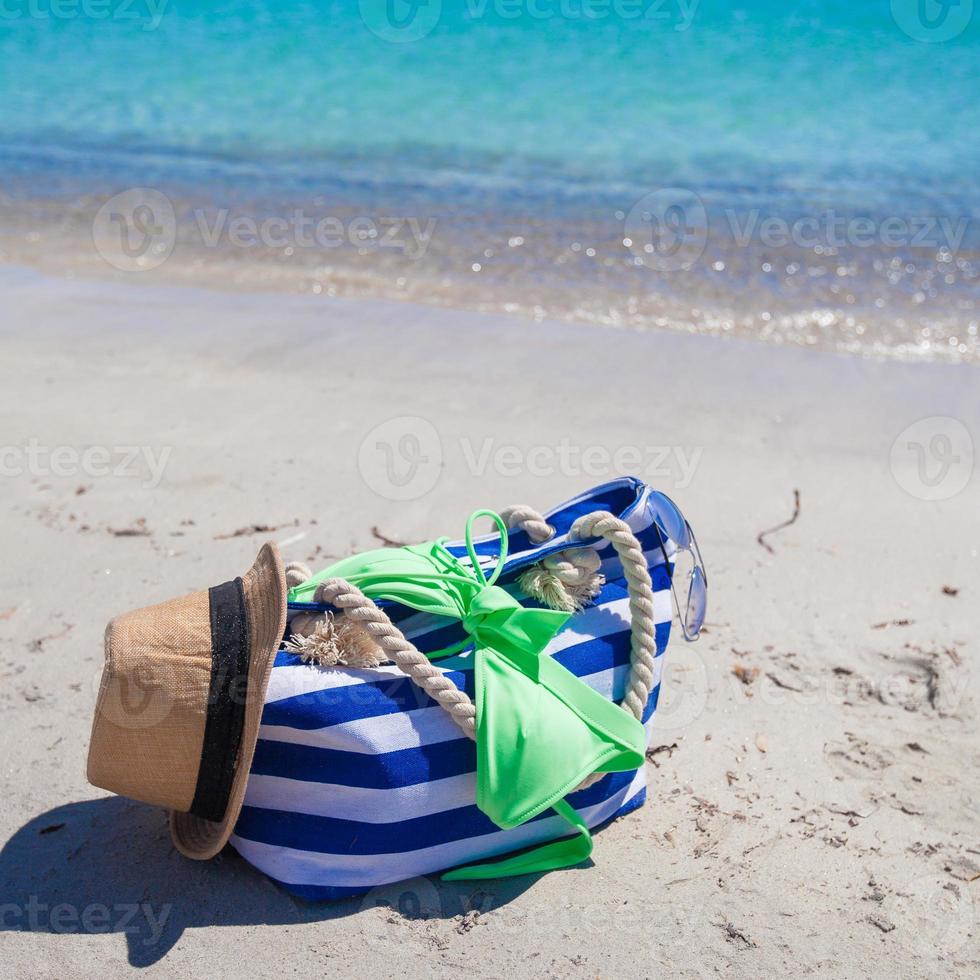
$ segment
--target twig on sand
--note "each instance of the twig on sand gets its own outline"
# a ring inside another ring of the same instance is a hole
[[[886,934],[894,930],[896,927],[892,922],[880,916],[871,915],[867,917],[867,921]]]
[[[767,672],[766,677],[778,687],[798,693],[802,693],[803,689],[792,685],[783,680],[777,675],[771,672]]]
[[[669,759],[678,747],[677,741],[670,744],[663,744],[653,747],[647,749],[645,753],[646,760],[652,763],[656,768],[660,768],[656,758],[658,754],[666,752]]]
[[[150,537],[152,533],[147,526],[146,518],[142,517],[136,520],[134,524],[126,528],[107,528],[108,532],[113,536],[118,538],[133,537]]]
[[[726,921],[718,924],[724,931],[727,941],[742,949],[754,948],[758,945],[748,935],[729,921]]]
[[[771,528],[761,531],[757,537],[757,542],[771,554],[775,554],[773,549],[764,539],[768,536],[789,526],[795,523],[799,517],[801,508],[800,493],[799,489],[794,489],[794,509],[791,517],[787,520]]]
[[[213,536],[213,540],[227,540],[259,534],[269,534],[274,533],[284,528],[289,527],[298,526],[299,522],[297,519],[296,521],[275,525],[256,523],[243,527],[237,529],[233,532],[215,535]]]
[[[372,535],[384,545],[387,547],[402,547],[408,543],[406,542],[390,538],[381,532],[378,525],[374,525],[371,529]]]
[[[69,634],[74,628],[74,624],[67,623],[63,623],[63,627],[59,632],[46,635],[33,639],[28,645],[28,649],[32,652],[38,652],[42,650],[47,642],[54,640],[60,639]]]

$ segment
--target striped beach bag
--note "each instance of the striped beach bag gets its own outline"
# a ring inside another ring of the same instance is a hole
[[[629,476],[597,487],[543,514],[521,506],[500,512],[506,526],[478,539],[439,543],[440,553],[455,571],[444,580],[490,582],[503,602],[562,618],[540,647],[542,663],[594,698],[597,692],[638,728],[642,741],[639,758],[574,781],[563,800],[536,808],[530,817],[503,826],[480,796],[482,767],[494,775],[494,759],[481,756],[478,661],[473,624],[385,597],[386,587],[370,587],[379,576],[361,573],[344,579],[344,561],[335,575],[313,577],[302,565],[287,566],[290,595],[288,636],[275,659],[243,806],[230,842],[245,859],[291,892],[314,901],[358,895],[380,885],[514,854],[503,875],[561,866],[570,860],[549,858],[548,850],[578,828],[580,835],[643,804],[646,788],[642,757],[659,694],[662,660],[670,631],[672,558],[676,545],[656,518],[655,491]],[[515,720],[495,715],[505,747],[526,744],[534,719],[516,718],[517,733],[502,729]],[[492,862],[486,868],[459,877],[497,877]],[[521,854],[545,855],[522,865]],[[493,708],[507,712],[502,693]]]

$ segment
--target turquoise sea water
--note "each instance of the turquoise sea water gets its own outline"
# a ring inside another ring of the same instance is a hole
[[[512,294],[545,275],[574,243],[601,247],[623,237],[622,217],[642,195],[664,188],[691,189],[703,203],[710,231],[705,269],[665,282],[656,268],[650,280],[613,282],[620,257],[594,274],[607,306],[649,288],[678,302],[683,292],[723,296],[727,284],[711,274],[745,267],[727,287],[750,303],[793,312],[785,283],[763,281],[764,241],[736,242],[751,214],[792,222],[816,216],[817,240],[831,249],[828,213],[868,217],[874,224],[873,243],[855,255],[852,279],[870,281],[897,256],[908,302],[924,291],[920,274],[944,248],[953,255],[954,284],[940,271],[933,320],[948,314],[976,327],[976,251],[980,236],[980,15],[969,0],[948,7],[936,0],[681,2],[677,0],[417,0],[205,3],[182,0],[6,0],[0,7],[0,188],[10,200],[74,200],[149,183],[177,199],[218,202],[276,212],[277,202],[327,201],[350,214],[394,207],[439,218],[446,260],[430,272],[443,283],[466,272],[521,228],[533,245],[522,252],[524,283],[511,261],[503,277]],[[944,217],[962,233],[934,232],[920,252],[911,229],[898,245],[883,244],[877,230],[883,220]],[[833,300],[807,291],[800,301],[811,312]],[[882,311],[874,287],[851,305]]]

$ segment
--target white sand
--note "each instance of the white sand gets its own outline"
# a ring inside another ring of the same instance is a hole
[[[980,440],[977,369],[875,362],[741,343],[510,320],[391,304],[63,282],[8,268],[0,274],[0,405],[4,511],[0,527],[0,729],[5,746],[0,827],[0,973],[10,976],[112,976],[145,965],[146,975],[373,976],[799,976],[975,976],[980,966],[977,921],[980,862],[976,648],[980,627],[980,520],[976,477],[948,501],[926,501],[912,469],[893,474],[889,453],[898,434],[921,417],[952,416]],[[483,885],[416,881],[349,903],[310,905],[295,901],[229,851],[208,865],[185,861],[170,846],[162,811],[107,796],[85,783],[84,766],[105,622],[120,611],[224,580],[246,568],[264,535],[223,536],[254,524],[273,525],[289,559],[325,560],[377,544],[370,528],[403,540],[458,533],[470,509],[525,501],[545,508],[614,474],[602,457],[635,446],[643,468],[668,457],[648,478],[677,498],[697,530],[712,578],[709,626],[699,645],[672,640],[657,741],[648,804],[598,834],[593,867]],[[88,475],[63,451],[56,470],[37,447],[142,447],[142,461],[167,461],[160,486],[147,489],[145,475]],[[390,486],[374,444],[422,435],[415,500],[397,502],[375,492]],[[759,546],[756,534],[790,517],[795,487],[802,494],[800,519]],[[399,422],[364,440],[376,426],[400,416],[421,416],[437,430]],[[588,455],[555,469],[563,443]],[[486,440],[493,440],[486,472],[477,472]],[[132,903],[149,905],[127,921]]]

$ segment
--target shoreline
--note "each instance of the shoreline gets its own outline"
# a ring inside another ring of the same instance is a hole
[[[204,330],[215,341],[233,326],[220,314],[259,308],[270,312],[283,306],[299,312],[311,322],[330,322],[340,326],[363,314],[375,328],[401,314],[410,327],[430,332],[430,326],[451,331],[461,321],[467,330],[488,337],[503,333],[506,342],[516,343],[528,333],[547,336],[564,348],[598,338],[638,338],[624,343],[666,345],[671,354],[693,364],[707,358],[737,363],[746,371],[754,361],[763,366],[770,354],[794,369],[813,363],[828,380],[835,372],[829,365],[866,365],[872,371],[892,365],[901,372],[923,370],[922,380],[975,371],[974,361],[908,357],[868,351],[851,351],[772,342],[744,335],[593,322],[508,311],[475,309],[403,297],[391,297],[371,292],[344,294],[279,291],[260,281],[208,283],[197,279],[152,281],[147,276],[110,270],[105,275],[60,274],[34,265],[0,260],[0,286],[10,298],[23,298],[48,314],[47,306],[63,304],[70,295],[87,304],[106,301],[113,310],[128,302],[139,308],[141,298],[152,308],[171,306],[191,314],[219,314],[218,319]],[[44,327],[69,342],[80,335],[96,341],[111,328],[85,319],[60,328],[49,320]],[[0,335],[7,324],[7,342],[17,342],[8,329],[13,317],[0,318]],[[126,332],[133,329],[118,312],[117,331]],[[166,332],[176,329],[184,342],[194,337],[169,325]],[[156,334],[152,329],[141,338],[150,342]],[[292,330],[288,325],[278,324],[276,329]]]
[[[408,182],[379,186],[350,178],[248,190],[247,182],[176,183],[173,176],[123,172],[114,176],[55,177],[40,197],[31,184],[15,178],[0,195],[0,261],[62,276],[288,294],[387,299],[460,310],[654,331],[744,337],[766,344],[906,360],[980,363],[980,256],[970,219],[884,212],[876,216],[811,200],[732,205],[732,199],[667,187],[636,198],[636,191],[570,199],[548,195],[479,194],[457,187],[447,191]],[[681,238],[670,231],[678,207],[686,223]]]

